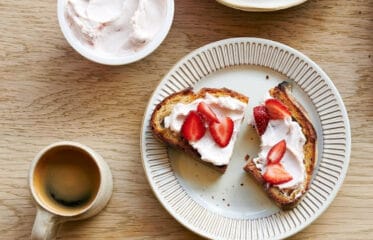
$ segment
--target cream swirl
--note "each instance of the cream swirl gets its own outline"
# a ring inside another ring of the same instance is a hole
[[[253,160],[256,166],[260,169],[262,174],[266,171],[267,157],[269,150],[277,143],[284,139],[286,142],[286,151],[281,161],[282,164],[287,172],[289,172],[293,179],[287,182],[281,184],[275,185],[281,189],[286,188],[294,189],[301,185],[305,179],[305,166],[303,161],[304,159],[304,149],[303,149],[306,139],[299,124],[290,117],[279,120],[270,120],[265,132],[261,137],[261,150],[257,157]]]
[[[244,109],[248,105],[232,97],[216,97],[210,94],[206,94],[204,98],[198,99],[188,104],[180,103],[176,104],[169,116],[165,117],[164,121],[165,127],[170,128],[171,130],[179,133],[186,117],[191,110],[196,110],[199,103],[203,101],[214,111],[218,118],[225,117],[230,117],[234,123],[234,130],[229,144],[225,147],[220,147],[213,139],[208,129],[203,137],[199,141],[190,142],[193,148],[197,150],[201,156],[202,160],[209,162],[217,166],[225,165],[229,163],[230,158],[233,152],[234,144],[236,140],[239,129],[244,116]]]
[[[94,49],[102,54],[112,56],[120,56],[127,55],[140,50],[148,44],[156,35],[166,20],[166,11],[167,5],[166,0],[67,0],[66,11],[66,16],[72,31],[77,39],[82,43],[89,47]]]

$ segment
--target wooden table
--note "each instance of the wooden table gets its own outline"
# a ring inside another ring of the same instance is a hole
[[[349,114],[352,132],[352,153],[349,171],[342,188],[334,201],[323,215],[310,226],[291,239],[373,239],[373,78],[373,2],[364,0],[355,1],[343,0],[311,0],[300,6],[287,10],[270,13],[247,13],[224,7],[212,0],[182,0],[176,2],[174,23],[166,40],[154,53],[142,61],[126,66],[111,67],[95,64],[83,58],[68,45],[60,31],[56,15],[56,1],[12,0],[1,0],[0,5],[0,211],[0,239],[29,239],[35,212],[27,184],[27,174],[30,162],[38,151],[46,145],[59,140],[73,140],[89,145],[100,153],[111,166],[114,178],[114,192],[110,204],[102,213],[93,219],[65,224],[60,234],[61,239],[199,239],[199,237],[186,229],[173,219],[160,204],[152,193],[145,176],[141,162],[139,142],[142,117],[150,95],[163,76],[180,58],[194,49],[210,42],[230,37],[251,36],[266,38],[282,42],[305,53],[325,70],[341,93]]]

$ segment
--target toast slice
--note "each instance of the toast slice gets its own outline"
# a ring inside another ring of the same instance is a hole
[[[317,138],[315,130],[304,109],[294,98],[291,93],[291,85],[287,82],[282,82],[282,83],[268,91],[271,97],[281,101],[288,109],[294,122],[295,120],[299,125],[306,139],[305,143],[303,146],[304,153],[305,179],[296,189],[286,188],[280,189],[280,188],[265,181],[260,170],[256,165],[252,159],[249,159],[243,169],[250,174],[254,179],[258,183],[264,188],[270,198],[280,207],[285,210],[290,209],[296,205],[309,187],[313,171],[316,161],[316,138]]]
[[[192,146],[186,139],[182,137],[180,133],[173,131],[169,128],[165,127],[165,123],[164,122],[165,118],[171,114],[176,104],[181,103],[188,104],[200,98],[204,98],[207,94],[211,95],[215,97],[231,97],[238,100],[243,103],[247,105],[249,100],[246,96],[232,90],[225,88],[218,89],[214,88],[203,88],[199,91],[195,93],[193,91],[190,87],[180,92],[175,93],[169,96],[159,103],[155,108],[152,114],[151,119],[151,128],[154,136],[163,142],[171,146],[182,150],[188,153],[205,164],[212,167],[220,172],[224,173],[227,167],[227,164],[221,165],[215,165],[209,162],[201,160],[201,156],[199,152],[195,149]]]

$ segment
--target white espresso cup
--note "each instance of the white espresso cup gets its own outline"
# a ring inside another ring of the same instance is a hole
[[[41,150],[36,156],[32,162],[29,172],[29,184],[31,192],[37,208],[36,217],[32,231],[31,240],[39,240],[56,239],[59,228],[63,222],[84,219],[91,217],[98,213],[107,205],[112,193],[113,184],[112,175],[109,167],[102,157],[90,148],[82,144],[68,141],[63,141],[52,144]]]

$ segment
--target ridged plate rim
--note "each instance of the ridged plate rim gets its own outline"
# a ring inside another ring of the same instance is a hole
[[[265,39],[245,37],[241,38],[231,38],[211,43],[193,51],[178,62],[161,81],[150,98],[144,115],[140,139],[141,155],[145,174],[155,195],[166,210],[179,222],[192,231],[204,237],[212,239],[280,239],[288,237],[300,231],[311,223],[325,211],[335,197],[341,186],[346,175],[350,159],[351,145],[351,139],[350,126],[347,113],[340,94],[326,73],[315,63],[301,52],[281,43]],[[322,132],[323,142],[322,151],[317,172],[305,197],[293,210],[277,213],[268,217],[253,220],[228,218],[215,213],[210,212],[191,199],[178,182],[172,170],[167,154],[167,147],[156,141],[150,131],[149,120],[154,107],[165,97],[173,92],[179,91],[184,87],[193,86],[193,81],[197,82],[207,75],[220,69],[238,65],[253,65],[266,67],[286,75],[305,91],[313,103],[319,98],[317,103],[322,106],[315,106],[323,128]],[[175,78],[176,71],[181,71],[191,83],[179,83],[180,79]],[[178,83],[171,88],[166,84],[170,84],[171,78]],[[194,212],[198,214],[191,220],[187,221]],[[218,227],[214,228],[210,222],[219,223]],[[167,197],[175,195],[170,201]],[[194,69],[198,64],[199,70]],[[178,85],[181,89],[175,89]],[[344,128],[344,132],[338,131]],[[335,179],[331,187],[332,179]],[[309,214],[308,218],[303,214]],[[325,102],[326,106],[320,104]],[[253,230],[257,231],[255,236]]]

